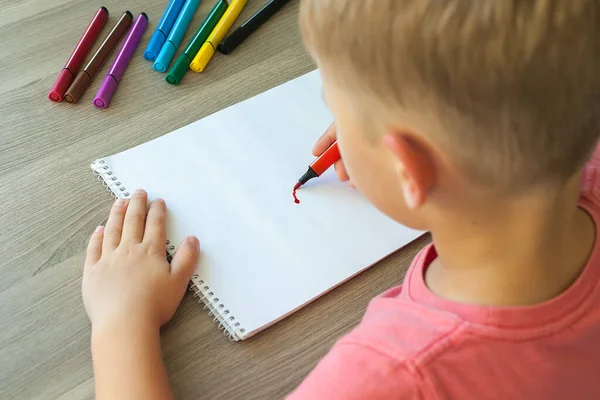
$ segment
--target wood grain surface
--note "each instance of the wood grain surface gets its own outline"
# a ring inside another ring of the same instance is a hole
[[[130,148],[169,132],[314,69],[314,65],[302,45],[297,21],[298,2],[294,0],[230,56],[216,55],[203,74],[188,73],[179,87],[169,86],[141,55],[166,5],[167,0],[87,1],[61,0],[0,0],[0,281],[0,399],[93,399],[93,379],[89,343],[90,327],[81,302],[80,288],[83,256],[87,240],[94,228],[105,221],[112,199],[90,172],[89,165],[94,159]],[[192,296],[187,294],[173,321],[163,328],[163,352],[169,376],[177,399],[277,399],[291,391],[339,337],[358,323],[369,300],[391,286],[399,284],[413,255],[429,238],[423,238],[300,311],[246,342],[230,343]],[[47,93],[95,11],[103,4],[112,13],[106,29],[128,8],[135,16],[145,10],[151,22],[108,110],[97,110],[91,103],[112,58],[77,105],[49,102]],[[215,2],[202,2],[184,42],[190,37]],[[264,0],[250,0],[239,21],[244,20],[264,4]]]

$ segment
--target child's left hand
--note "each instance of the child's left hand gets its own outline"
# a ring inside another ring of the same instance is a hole
[[[166,232],[165,228],[166,206],[163,200],[157,199],[147,207],[147,194],[143,191],[137,191],[129,202],[122,199],[117,201],[113,206],[105,228],[99,227],[90,239],[84,269],[82,288],[84,305],[92,325],[92,332],[126,326],[156,330],[171,319],[183,297],[199,256],[199,241],[194,237],[188,237],[179,247],[170,266],[166,258]]]

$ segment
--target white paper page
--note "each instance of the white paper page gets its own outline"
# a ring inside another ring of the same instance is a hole
[[[408,229],[382,215],[357,191],[337,181],[333,168],[298,191],[301,204],[294,204],[291,189],[313,159],[310,151],[315,141],[334,119],[322,101],[322,88],[318,70],[157,139],[104,160],[129,192],[144,187],[152,198],[163,197],[169,209],[168,238],[177,245],[188,235],[196,235],[200,240],[202,253],[197,270],[199,276],[239,324],[238,337],[244,338],[303,305],[416,238],[422,233]]]

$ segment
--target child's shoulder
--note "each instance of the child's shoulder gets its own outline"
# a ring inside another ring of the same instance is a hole
[[[413,367],[417,365],[423,360],[429,359],[447,347],[443,344],[448,342],[460,331],[459,327],[464,325],[464,320],[455,314],[439,307],[435,307],[419,300],[423,292],[426,291],[423,277],[426,269],[433,259],[438,256],[432,243],[431,244],[420,251],[415,258],[404,279],[404,283],[385,292],[371,301],[360,324],[350,333],[338,341],[336,347],[345,346],[361,347],[371,352],[376,352],[385,357],[392,363],[402,363]]]
[[[453,337],[460,334],[462,321],[454,315],[410,301],[402,293],[403,287],[397,287],[372,300],[361,322],[352,332],[340,339],[288,400],[321,399],[365,399],[414,398],[431,391],[419,371],[423,366],[449,347]]]
[[[409,287],[397,287],[372,300],[368,307],[360,324],[349,334],[339,341],[337,345],[344,345],[365,346],[373,351],[377,351],[393,360],[412,363],[427,356],[429,352],[439,344],[452,336],[464,321],[455,315],[446,311],[426,306],[412,300],[403,291]]]

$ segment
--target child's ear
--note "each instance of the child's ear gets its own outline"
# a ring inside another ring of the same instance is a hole
[[[406,203],[410,210],[414,210],[420,207],[425,203],[428,193],[435,183],[436,173],[429,150],[424,143],[420,141],[412,135],[401,132],[391,132],[384,134],[383,141],[384,147],[391,151],[396,157],[399,179],[401,183]]]

